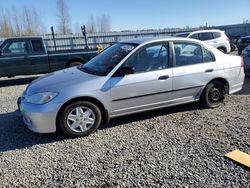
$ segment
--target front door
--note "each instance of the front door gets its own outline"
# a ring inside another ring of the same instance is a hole
[[[27,42],[24,40],[17,40],[13,41],[9,41],[4,47],[2,51],[2,53],[0,57],[0,77],[9,76],[22,75],[29,74],[31,71],[30,66],[30,62],[27,58],[28,53],[29,49]]]
[[[172,92],[172,68],[170,68],[169,57],[169,48],[167,43],[156,43],[143,47],[128,59],[121,67],[132,67],[135,73],[121,77],[111,77],[111,90],[112,108],[112,112],[111,116],[115,116],[125,114],[129,114],[135,112],[142,111],[148,109],[153,109],[162,106],[166,105],[167,102],[172,99],[171,90]]]

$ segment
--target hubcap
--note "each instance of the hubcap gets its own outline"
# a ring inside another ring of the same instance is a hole
[[[67,118],[67,124],[68,126],[72,131],[80,133],[85,132],[91,128],[94,125],[95,121],[95,117],[94,113],[90,108],[82,106],[83,107],[78,107],[72,110],[69,114]]]
[[[220,90],[217,88],[211,88],[209,92],[209,100],[213,103],[215,103],[219,101],[220,99],[221,93],[220,95]]]

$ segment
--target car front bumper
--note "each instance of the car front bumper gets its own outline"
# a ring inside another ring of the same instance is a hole
[[[18,103],[18,108],[20,111],[22,115],[24,123],[26,124],[28,128],[34,132],[39,133],[51,133],[56,132],[56,120],[57,114],[61,106],[61,104],[57,103],[52,103],[52,101],[48,103],[42,105],[38,105],[25,102],[20,98],[18,98],[17,105]]]

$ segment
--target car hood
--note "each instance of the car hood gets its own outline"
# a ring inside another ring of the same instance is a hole
[[[99,77],[94,75],[88,74],[82,71],[75,67],[74,68],[70,68],[51,73],[41,77],[35,80],[27,87],[26,92],[27,95],[31,95],[36,93],[47,92],[58,92],[63,89],[66,89],[72,86],[84,83],[87,83],[88,81],[97,79]]]

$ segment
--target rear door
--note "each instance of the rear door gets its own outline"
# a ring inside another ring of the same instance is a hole
[[[5,76],[9,76],[22,75],[29,74],[33,71],[30,67],[31,63],[30,62],[26,57],[29,55],[30,47],[26,40],[24,39],[12,39],[14,40],[9,40],[5,45],[2,50],[2,54],[0,57],[0,76],[4,77]]]
[[[186,102],[196,100],[200,95],[204,86],[213,78],[217,68],[215,61],[214,55],[208,50],[197,43],[184,41],[177,41],[173,43],[174,58],[173,79],[173,96],[176,102]]]
[[[122,66],[128,67],[132,67],[135,73],[121,77],[111,77],[111,87],[112,109],[112,115],[116,115],[127,114],[166,105],[172,98],[172,70],[171,65],[169,59],[169,48],[167,43],[163,42],[164,43],[156,43],[148,45],[145,47],[143,47],[138,51],[126,62]]]
[[[32,70],[33,74],[44,73],[50,72],[50,68],[49,63],[48,56],[44,47],[43,43],[41,39],[31,39],[30,42],[31,50],[31,54],[25,58],[29,61],[32,68]]]

